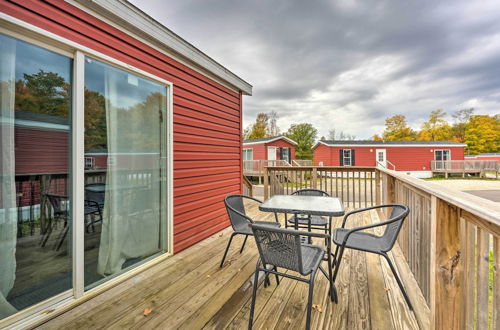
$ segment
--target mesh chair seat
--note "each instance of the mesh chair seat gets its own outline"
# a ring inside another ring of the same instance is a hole
[[[302,255],[303,271],[302,275],[306,275],[310,274],[313,270],[318,268],[319,263],[320,263],[324,256],[324,250],[319,246],[311,245],[307,244],[303,244],[301,247]]]
[[[370,251],[374,252],[385,251],[383,242],[382,237],[369,233],[365,232],[353,232],[349,237],[346,243],[345,247],[366,251]],[[342,245],[344,239],[349,229],[338,228],[334,231],[333,235],[333,239],[334,243],[338,245]]]
[[[253,233],[251,228],[251,224],[250,223],[248,224],[236,224],[234,227],[234,231],[238,233],[248,235],[252,235],[253,237]],[[272,227],[279,228],[280,224],[276,222],[266,221],[254,221],[255,224],[258,224]]]
[[[297,221],[299,225],[308,225],[310,220],[310,222],[312,226],[325,226],[328,224],[328,220],[326,218],[319,216],[313,216],[309,219],[305,217],[298,217],[294,216],[289,219],[288,220],[289,223],[293,224]]]

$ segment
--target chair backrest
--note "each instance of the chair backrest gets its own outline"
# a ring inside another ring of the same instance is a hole
[[[292,195],[309,196],[330,197],[328,196],[330,196],[327,192],[317,189],[301,189],[292,193]]]
[[[66,207],[63,202],[67,201],[69,196],[56,194],[46,193],[45,195],[52,207],[54,211],[54,215],[63,215],[67,214],[67,210]]]
[[[256,244],[258,248],[262,262],[268,264],[294,271],[304,274],[300,236],[298,231],[256,224],[252,224],[252,230],[254,234]]]
[[[384,233],[381,237],[383,244],[383,250],[387,251],[391,250],[395,242],[404,222],[410,211],[407,206],[395,204],[396,205],[391,205],[392,211],[390,217],[387,221],[392,220],[392,222],[387,225]]]
[[[230,220],[232,226],[235,231],[241,230],[244,226],[249,227],[252,222],[253,222],[251,218],[246,215],[244,200],[251,200],[256,202],[261,203],[261,201],[251,197],[244,195],[239,195],[229,195],[225,197],[224,201]]]

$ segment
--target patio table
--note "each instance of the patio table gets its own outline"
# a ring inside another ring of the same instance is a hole
[[[264,212],[285,213],[285,214],[289,213],[299,215],[336,217],[343,216],[345,212],[343,205],[340,199],[335,197],[329,197],[294,195],[275,195],[259,205],[259,210]]]

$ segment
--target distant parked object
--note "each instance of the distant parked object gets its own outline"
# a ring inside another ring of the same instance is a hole
[[[423,178],[432,177],[431,162],[437,160],[436,166],[451,160],[464,160],[464,149],[467,145],[458,143],[445,141],[358,141],[354,140],[344,141],[337,141],[328,140],[324,141],[319,141],[314,147],[314,166],[379,166],[398,171],[403,171],[416,177]]]

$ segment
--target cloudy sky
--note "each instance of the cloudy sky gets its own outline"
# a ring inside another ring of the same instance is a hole
[[[257,113],[275,111],[279,114],[278,126],[284,131],[293,123],[311,122],[325,137],[331,128],[362,138],[368,138],[383,130],[385,117],[400,113],[406,115],[411,126],[417,129],[432,109],[443,108],[450,116],[454,111],[464,108],[475,107],[476,113],[489,114],[500,113],[500,1],[442,0],[425,1],[377,0],[250,0],[246,1],[226,0],[132,0],[134,4],[254,86],[254,95],[244,99],[244,127],[253,122]]]

